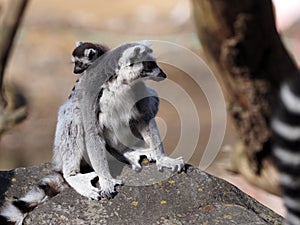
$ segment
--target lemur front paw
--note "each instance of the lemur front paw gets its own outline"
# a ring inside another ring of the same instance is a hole
[[[155,157],[156,158],[153,150],[149,148],[147,149],[138,149],[134,151],[130,152],[127,152],[123,155],[127,158],[131,165],[133,170],[137,171],[135,172],[140,172],[142,169],[142,167],[140,163],[140,160],[142,156],[146,156],[146,158],[150,161],[155,161]]]
[[[140,158],[140,154],[136,153],[138,152],[132,151],[134,152],[128,152],[124,153],[124,155],[127,159],[131,165],[133,170],[137,171],[135,172],[140,172],[142,169],[142,167],[139,162]]]
[[[110,198],[112,198],[116,193],[115,186],[118,185],[122,185],[123,183],[123,181],[122,180],[118,180],[113,178],[102,178],[102,180],[99,176],[100,192],[101,197]]]
[[[175,159],[171,158],[167,156],[165,156],[156,160],[156,164],[159,171],[162,171],[164,167],[165,168],[168,168],[172,170],[174,173],[175,171],[179,172],[183,169],[185,164],[184,161],[183,157],[179,157]]]

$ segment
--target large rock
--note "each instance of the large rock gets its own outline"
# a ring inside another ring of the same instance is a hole
[[[92,224],[209,224],[220,224],[224,225],[241,224],[254,224],[258,225],[269,224],[281,224],[282,218],[278,215],[224,180],[215,177],[192,167],[187,167],[186,171],[178,174],[173,174],[168,171],[162,173],[157,171],[154,165],[145,166],[142,172],[136,173],[126,166],[120,169],[120,175],[125,182],[125,185],[117,187],[118,194],[111,200],[103,199],[99,201],[89,200],[79,195],[72,189],[68,188],[63,192],[52,198],[40,205],[32,212],[28,216],[25,221],[25,224],[54,225],[60,224],[69,225]],[[49,173],[49,164],[42,164],[42,165],[26,168],[20,168],[10,171],[0,172],[0,206],[5,201],[14,197],[19,197],[34,186],[37,181],[44,176]]]

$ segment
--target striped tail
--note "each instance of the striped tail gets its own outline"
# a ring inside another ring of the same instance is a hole
[[[61,174],[57,173],[48,176],[40,180],[37,186],[32,189],[32,190],[25,194],[25,196],[11,202],[7,203],[7,204],[0,213],[0,225],[22,225],[23,221],[27,214],[35,208],[39,204],[43,202],[49,198],[54,196],[61,192],[67,186]]]
[[[297,74],[297,76],[285,83],[281,88],[279,101],[272,121],[273,137],[274,144],[273,149],[273,155],[276,163],[279,170],[284,202],[287,212],[285,224],[290,225],[300,225],[300,75]]]

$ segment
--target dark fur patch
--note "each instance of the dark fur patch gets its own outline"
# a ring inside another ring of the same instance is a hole
[[[95,177],[92,181],[91,179],[91,184],[95,187],[97,187],[97,184],[99,180],[99,177]]]
[[[74,85],[72,89],[71,93],[68,97],[69,100],[73,95],[76,88],[76,85]],[[77,79],[75,83],[75,84],[79,82],[79,79]]]
[[[15,225],[15,222],[8,221],[7,218],[1,215],[0,216],[0,224],[3,225]]]
[[[113,82],[116,78],[117,80],[117,75],[113,75],[115,76],[111,76],[108,80],[108,82]],[[124,81],[123,82],[124,84]]]
[[[80,164],[80,173],[89,173],[94,171],[92,167],[83,159],[85,158],[82,158]]]
[[[68,136],[71,136],[72,132],[72,127],[73,121],[71,121],[69,125],[68,123]]]
[[[139,123],[138,121],[134,119],[130,119],[129,122],[129,126],[133,135],[137,138],[141,140],[143,140],[143,138],[137,128],[137,126]]]
[[[20,200],[15,200],[17,201],[13,201],[12,204],[17,208],[24,214],[29,212],[33,210],[37,205],[38,204],[34,204],[30,203]]]
[[[89,42],[85,42],[80,45],[81,46],[76,47],[72,53],[73,57],[74,56],[80,57],[79,58],[84,56],[84,51],[87,49],[91,48],[96,50],[98,54],[98,56],[100,56],[109,50],[108,49],[106,46],[98,44],[94,44]]]
[[[56,185],[53,183],[45,183],[47,184],[42,183],[37,186],[44,191],[47,196],[52,197],[53,197],[59,193],[60,192],[56,189]]]
[[[155,96],[151,96],[142,99],[138,101],[135,105],[140,114],[141,118],[137,118],[139,119],[143,119],[146,122],[148,122],[155,117],[158,111],[159,103],[159,98]]]
[[[127,157],[126,159],[123,154],[118,151],[117,150],[106,143],[106,146],[105,147],[108,152],[114,157],[120,161],[126,164],[130,164],[128,160],[127,161]]]

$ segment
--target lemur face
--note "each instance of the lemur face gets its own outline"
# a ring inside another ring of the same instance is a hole
[[[83,72],[99,57],[105,53],[108,49],[108,48],[102,45],[95,44],[87,42],[76,42],[76,47],[73,52],[72,55],[72,61],[74,64],[74,68],[73,72],[76,74],[79,74]]]
[[[123,79],[123,81],[131,82],[140,78],[145,78],[157,81],[161,81],[167,77],[160,67],[157,65],[155,56],[152,54],[152,50],[149,46],[142,44],[137,44],[125,50],[120,58],[118,62],[119,66],[119,70],[117,71],[118,79]]]

